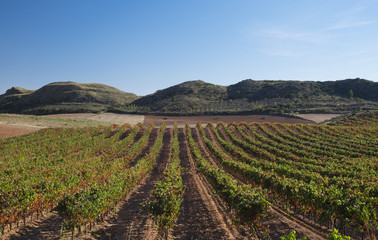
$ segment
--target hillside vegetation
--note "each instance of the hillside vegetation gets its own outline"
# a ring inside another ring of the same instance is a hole
[[[190,81],[170,87],[166,89],[157,91],[153,94],[148,95],[137,100],[132,103],[138,106],[146,107],[153,112],[189,112],[195,109],[202,108],[214,102],[218,102],[227,99],[227,88],[223,86],[215,85],[198,80],[196,81]]]
[[[204,81],[189,81],[157,92],[141,98],[133,102],[133,105],[123,107],[123,111],[142,111],[162,113],[195,114],[222,114],[245,113],[271,113],[275,114],[292,113],[312,113],[316,112],[329,113],[342,113],[355,111],[376,109],[378,98],[378,83],[361,79],[346,79],[348,80],[322,82],[306,81],[265,81],[245,80],[233,85],[226,87],[203,82]]]
[[[336,81],[317,82],[313,81],[257,81],[248,79],[229,86],[222,86],[204,82],[199,80],[195,81],[188,81],[156,92],[140,98],[134,94],[123,92],[115,88],[100,84],[87,84],[68,82],[51,83],[35,91],[27,90],[20,88],[11,88],[4,94],[0,96],[0,112],[15,113],[40,114],[76,112],[97,112],[104,111],[124,113],[187,115],[220,114],[254,114],[258,113],[273,114],[320,113],[350,113],[377,109],[378,95],[378,83],[358,78]]]
[[[0,111],[4,112],[19,113],[39,113],[44,114],[48,113],[71,112],[92,112],[105,111],[110,105],[123,105],[131,103],[134,100],[138,98],[135,94],[127,93],[106,85],[89,83],[60,82],[56,82],[44,86],[36,91],[21,89],[23,88],[10,88],[5,94],[0,96]]]

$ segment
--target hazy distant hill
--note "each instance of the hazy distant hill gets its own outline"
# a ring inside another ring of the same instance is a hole
[[[346,80],[321,82],[309,81],[265,81],[245,80],[230,86],[215,85],[198,80],[185,82],[156,92],[152,94],[139,98],[134,94],[124,92],[112,87],[100,84],[87,84],[68,82],[51,83],[35,91],[18,88],[11,88],[4,94],[0,96],[0,111],[5,112],[38,114],[72,112],[87,112],[110,111],[129,113],[183,114],[227,114],[250,113],[271,113],[275,114],[290,113],[310,113],[314,112],[333,113],[340,113],[376,109],[378,105],[378,83],[362,79],[348,79]]]
[[[135,94],[127,93],[106,85],[89,83],[60,82],[56,82],[44,86],[36,91],[21,89],[23,88],[11,88],[4,94],[0,96],[0,111],[5,112],[30,113],[80,112],[105,111],[109,106],[116,105],[124,105],[130,103],[138,98]]]

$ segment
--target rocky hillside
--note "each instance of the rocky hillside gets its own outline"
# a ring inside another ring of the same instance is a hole
[[[224,114],[233,113],[274,113],[276,114],[287,113],[329,112],[328,113],[338,112],[338,113],[372,109],[377,108],[378,94],[378,83],[362,79],[349,79],[345,80],[321,82],[309,81],[265,81],[245,80],[233,85],[227,87],[206,83],[202,81],[191,81],[182,83],[166,89],[160,90],[155,93],[141,98],[132,103],[144,111],[163,113],[196,114],[211,113],[220,113]]]
[[[244,80],[234,85],[230,85],[227,89],[228,95],[230,99],[239,99],[246,98],[249,100],[259,100],[271,98],[283,98],[287,99],[304,98],[311,98],[315,96],[331,96],[347,98],[359,98],[365,100],[378,101],[378,83],[371,81],[360,79],[346,79],[348,80],[319,82],[311,81],[264,81]]]

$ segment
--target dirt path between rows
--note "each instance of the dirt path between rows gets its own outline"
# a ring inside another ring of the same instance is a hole
[[[292,231],[295,230],[297,234],[297,238],[299,239],[305,236],[310,239],[323,240],[327,240],[327,235],[321,230],[316,229],[308,225],[299,219],[290,216],[279,208],[275,206],[271,206],[268,211],[268,216],[261,222],[264,226],[268,227],[271,239],[274,240],[280,240],[280,237],[286,235]]]
[[[141,203],[147,200],[157,181],[161,179],[163,171],[167,166],[169,159],[170,149],[172,142],[172,129],[166,129],[163,138],[163,145],[160,151],[157,161],[157,165],[150,176],[146,178],[143,182],[134,189],[122,205],[117,211],[113,218],[108,220],[97,232],[93,233],[91,237],[87,237],[83,239],[156,239],[157,235],[157,232],[152,219],[149,214],[141,210]]]
[[[34,218],[32,219],[29,217],[26,222],[27,226],[21,226],[24,224],[20,222],[20,229],[15,229],[11,231],[0,237],[0,239],[15,240],[31,240],[48,239],[52,239],[56,240],[60,239],[61,226],[63,222],[62,218],[56,213],[49,213],[44,216],[40,216],[39,219],[35,219],[37,214],[34,214]]]
[[[172,237],[175,239],[238,239],[235,230],[225,218],[225,209],[220,206],[213,198],[211,191],[204,177],[197,172],[194,162],[190,155],[188,144],[185,136],[184,129],[180,128],[178,134],[180,145],[180,154],[181,164],[184,169],[182,174],[183,182],[186,186],[183,203],[182,204],[179,217],[177,224],[172,233]]]
[[[146,145],[142,150],[140,154],[134,159],[129,163],[128,167],[132,167],[136,165],[138,161],[142,159],[148,153],[155,142],[157,138],[159,133],[159,129],[158,128],[154,128],[153,130],[152,128],[149,138],[149,140]],[[141,136],[137,139],[139,139],[143,136]]]

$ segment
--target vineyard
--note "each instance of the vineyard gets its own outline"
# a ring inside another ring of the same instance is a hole
[[[291,234],[312,239],[343,239],[341,235],[357,239],[376,239],[378,232],[377,216],[378,212],[378,119],[376,115],[360,120],[345,121],[335,126],[304,124],[253,123],[212,123],[189,126],[168,128],[164,123],[159,126],[129,125],[101,127],[45,129],[26,135],[0,140],[0,239],[59,239],[63,237],[79,239],[277,239]]]

